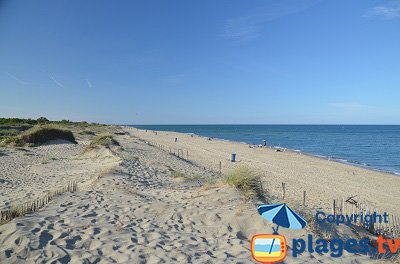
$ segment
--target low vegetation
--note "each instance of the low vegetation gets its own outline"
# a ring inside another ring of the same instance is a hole
[[[25,139],[33,128],[42,127],[47,127],[51,126],[64,131],[70,131],[74,137],[72,140],[71,134],[62,136],[62,139],[71,140],[75,141],[76,138],[86,140],[100,134],[109,133],[113,133],[113,128],[109,126],[95,123],[89,123],[85,121],[79,122],[74,122],[69,120],[53,121],[50,120],[45,117],[41,117],[37,119],[25,118],[0,118],[0,146],[16,146],[28,144],[39,144],[43,142],[31,142]],[[44,133],[52,132],[50,130]],[[36,140],[36,136],[33,138]]]
[[[184,173],[183,173],[180,171],[174,171],[171,176],[174,178],[182,178],[186,179],[187,178]]]
[[[69,141],[73,143],[76,143],[73,133],[70,131],[62,129],[52,126],[38,126],[30,129],[16,136],[12,136],[6,137],[1,139],[0,145],[10,145],[14,146],[37,145],[45,143],[52,140],[57,140],[59,139]]]
[[[11,128],[12,129],[1,129],[0,127],[0,136],[2,137],[11,136],[15,136],[19,134],[19,131],[15,129]]]
[[[28,118],[30,119],[12,118],[0,118],[0,125],[23,125],[25,124],[34,125],[38,124],[38,121],[33,119]]]
[[[95,133],[95,132],[88,130],[84,130],[78,133],[81,135],[93,135],[94,137]]]
[[[246,167],[238,167],[226,175],[222,178],[222,182],[229,185],[233,186],[240,190],[247,198],[252,198],[258,196],[262,196],[263,192],[261,182],[259,177],[255,175],[255,173],[250,169]]]
[[[75,122],[68,120],[55,121],[51,121],[45,117],[40,117],[36,119],[26,118],[0,118],[0,125],[14,125],[12,126],[19,125],[35,125],[54,124],[76,124],[87,125],[88,123],[84,121],[80,122]]]
[[[88,149],[93,149],[99,146],[103,146],[109,148],[112,146],[119,146],[119,143],[115,140],[111,134],[103,134],[96,136],[90,143],[87,148]]]

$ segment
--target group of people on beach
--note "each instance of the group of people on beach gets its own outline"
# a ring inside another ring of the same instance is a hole
[[[260,148],[267,147],[266,140],[263,140],[263,144],[257,144],[259,145],[254,144],[250,144],[249,147],[250,148]]]

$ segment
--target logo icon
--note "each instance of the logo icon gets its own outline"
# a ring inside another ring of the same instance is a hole
[[[251,245],[251,249],[252,255],[255,260],[259,262],[266,263],[270,263],[279,262],[283,260],[286,256],[286,250],[287,252],[286,244],[286,240],[284,236],[275,234],[271,235],[272,234],[257,234],[252,237]]]
[[[266,204],[258,206],[258,212],[263,218],[276,224],[277,228],[273,227],[273,234],[257,234],[253,236],[251,243],[251,250],[253,258],[258,262],[267,263],[281,262],[286,256],[286,241],[284,236],[278,234],[279,226],[292,229],[301,229],[305,227],[307,223],[305,219],[304,219],[285,204]]]

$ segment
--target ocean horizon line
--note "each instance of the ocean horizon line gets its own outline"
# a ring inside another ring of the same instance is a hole
[[[222,125],[182,125],[127,125],[140,129],[158,131],[171,131],[236,142],[253,145],[266,144],[272,147],[278,147],[309,154],[309,155],[332,159],[359,166],[399,175],[400,173],[400,167],[394,155],[387,155],[387,153],[399,153],[397,149],[400,148],[400,139],[398,135],[400,132],[400,125],[287,125],[268,125],[254,124],[230,125],[226,124]]]

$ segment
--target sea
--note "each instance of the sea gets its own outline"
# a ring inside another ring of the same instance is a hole
[[[333,159],[338,161],[368,168],[392,173],[400,175],[400,125],[132,125],[132,127],[143,129],[163,131],[172,131],[193,134],[201,136],[258,145],[263,144],[265,139],[268,146],[275,147],[286,148],[295,151],[299,151],[319,157]]]

